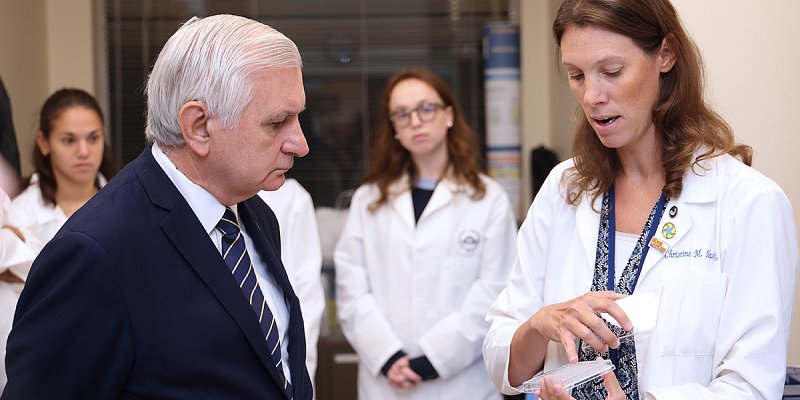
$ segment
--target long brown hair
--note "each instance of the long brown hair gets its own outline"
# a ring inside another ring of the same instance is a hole
[[[750,165],[752,160],[752,148],[735,142],[731,127],[704,101],[704,72],[701,56],[695,44],[686,32],[674,8],[668,0],[566,0],[561,4],[553,24],[553,32],[559,51],[563,34],[571,27],[596,27],[627,36],[648,55],[658,52],[665,38],[675,55],[676,61],[671,70],[661,74],[659,95],[653,110],[653,120],[661,145],[661,158],[666,175],[665,194],[672,198],[678,197],[682,190],[682,179],[686,171],[703,160],[727,153],[740,158],[745,164]],[[584,193],[593,193],[592,202],[610,188],[619,166],[616,152],[602,144],[579,107],[576,112],[581,117],[577,127],[572,149],[575,165],[563,176],[568,180],[567,197],[569,204],[579,204]],[[697,151],[703,152],[695,158]]]
[[[76,107],[82,107],[94,111],[100,119],[102,124],[104,121],[103,114],[95,98],[81,89],[65,88],[54,92],[44,103],[40,112],[39,123],[39,129],[46,140],[49,140],[53,127],[53,123],[64,111]],[[46,204],[54,206],[57,188],[57,184],[49,155],[45,156],[41,151],[36,143],[34,143],[32,155],[35,172],[38,176],[38,185],[41,191],[42,197]],[[116,173],[118,169],[110,156],[110,152],[107,146],[107,139],[104,145],[103,157],[98,171],[107,179],[111,179]],[[28,186],[32,177],[28,177],[23,186]],[[98,188],[100,183],[95,181]]]
[[[412,179],[416,177],[418,172],[409,152],[394,137],[396,133],[393,125],[389,119],[389,100],[392,91],[397,84],[408,79],[416,79],[424,82],[435,90],[445,105],[453,108],[453,125],[447,132],[447,149],[449,165],[449,172],[456,181],[472,188],[471,198],[477,200],[483,198],[486,188],[480,177],[481,172],[478,162],[478,144],[476,134],[464,119],[462,110],[446,83],[432,71],[426,68],[413,67],[401,70],[389,79],[378,109],[379,116],[376,126],[377,138],[371,154],[372,161],[371,167],[364,180],[365,183],[375,183],[380,191],[380,197],[368,207],[372,212],[389,201],[389,186],[405,174],[409,175]]]

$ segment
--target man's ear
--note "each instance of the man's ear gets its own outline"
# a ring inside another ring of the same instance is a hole
[[[198,101],[189,101],[182,106],[178,113],[178,120],[184,141],[193,152],[202,157],[206,156],[210,149],[210,135],[208,129],[209,116],[207,106],[205,103]]]

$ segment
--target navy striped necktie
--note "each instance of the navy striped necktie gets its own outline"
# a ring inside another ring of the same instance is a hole
[[[284,381],[284,388],[290,398],[293,398],[293,390],[291,385],[285,377],[283,373],[279,332],[275,319],[269,308],[259,287],[254,269],[246,248],[236,216],[230,207],[226,207],[222,218],[216,227],[222,234],[222,254],[226,263],[231,270],[233,276],[257,316],[271,355],[271,359]]]

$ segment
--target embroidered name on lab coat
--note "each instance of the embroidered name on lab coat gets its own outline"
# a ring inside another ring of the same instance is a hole
[[[667,250],[665,254],[664,253],[664,258],[678,259],[679,258],[705,258],[710,259],[715,261],[719,258],[716,250],[712,250],[708,249],[699,248],[697,249],[681,249],[683,250],[671,249]]]

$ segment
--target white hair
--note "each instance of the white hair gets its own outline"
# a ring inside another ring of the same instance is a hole
[[[163,47],[151,71],[146,88],[147,102],[147,122],[145,131],[147,139],[162,145],[177,147],[184,143],[178,121],[178,112],[183,105],[190,101],[200,101],[206,104],[210,116],[219,118],[222,125],[228,128],[236,127],[242,112],[253,96],[253,84],[249,76],[255,72],[270,68],[302,67],[301,57],[295,44],[283,34],[265,24],[242,17],[231,15],[216,15],[204,18],[193,17],[181,26]]]

